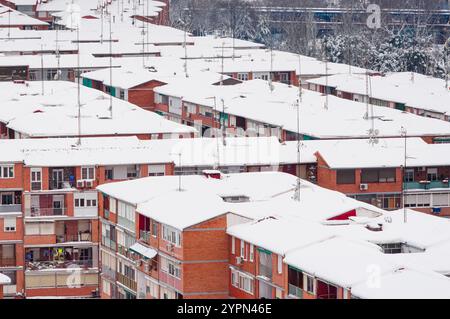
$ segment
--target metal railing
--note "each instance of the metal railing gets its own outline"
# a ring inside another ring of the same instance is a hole
[[[143,242],[149,243],[150,239],[150,231],[148,231],[140,230],[140,240],[145,241]]]
[[[117,281],[122,284],[124,285],[133,291],[137,291],[137,282],[133,280],[118,272],[116,272],[117,276]]]
[[[432,181],[428,182],[405,182],[404,184],[404,188],[408,190],[417,189],[424,190],[440,188],[445,188],[449,189],[450,188],[450,184],[448,182],[438,181]]]
[[[102,266],[102,276],[103,276],[111,280],[115,281],[116,279],[116,274],[117,272],[111,268],[107,266],[103,265]]]
[[[80,268],[93,268],[93,260],[89,259],[90,260],[75,260],[53,261],[44,261],[46,260],[38,261],[26,261],[26,270],[32,270],[36,271],[37,270],[60,269],[79,267]]]
[[[69,189],[75,187],[75,182],[66,181],[62,181],[54,180],[51,179],[49,182],[49,186],[51,190],[60,189]]]
[[[56,237],[57,243],[72,242],[88,242],[92,241],[92,237],[91,233],[80,233],[76,234],[71,234],[57,235]]]
[[[298,298],[302,298],[303,296],[303,290],[299,287],[295,286],[291,284],[289,284],[289,295]]]
[[[135,223],[123,217],[119,216],[118,217],[118,224],[124,227],[125,227],[130,230],[133,231],[135,230]]]
[[[31,207],[33,208],[27,209],[25,211],[25,216],[28,217],[32,217],[51,216],[64,216],[66,213],[66,207],[62,208],[35,208]]]

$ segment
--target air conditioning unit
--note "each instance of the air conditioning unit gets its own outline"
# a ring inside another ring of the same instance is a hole
[[[78,180],[77,183],[77,188],[84,188],[85,186],[85,181],[82,180]]]
[[[237,265],[241,265],[243,262],[243,258],[241,257],[236,257],[236,263]]]
[[[172,252],[174,248],[174,245],[170,243],[166,245],[166,247],[167,251]]]
[[[360,190],[363,191],[367,191],[369,189],[369,185],[367,184],[360,184]]]
[[[92,181],[87,181],[85,182],[86,186],[86,188],[92,188],[93,186],[93,181],[91,180]]]

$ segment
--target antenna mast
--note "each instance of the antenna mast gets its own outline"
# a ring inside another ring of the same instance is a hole
[[[77,145],[81,145],[81,102],[80,81],[80,42],[79,35],[80,21],[77,21],[77,73],[76,71],[77,78],[76,76],[77,84],[77,93],[78,113],[78,138]]]
[[[112,83],[113,79],[112,62],[112,10],[109,10],[109,65],[110,63],[109,68],[110,75],[109,73],[110,79],[110,102],[109,107],[110,117],[112,120],[113,116],[113,102],[112,89],[113,85]]]
[[[299,52],[299,80],[298,99],[296,104],[297,122],[297,165],[296,169],[297,179],[296,189],[295,191],[294,198],[296,201],[300,201],[301,197],[301,185],[300,170],[297,170],[298,166],[299,168],[301,164],[301,150],[300,129],[300,107],[302,100],[302,89],[300,83],[300,77],[301,71],[300,73],[301,63],[301,56]]]
[[[406,128],[402,126],[401,129],[401,136],[404,137],[404,158],[403,173],[402,193],[402,197],[404,220],[405,225],[407,222],[407,209],[405,205],[405,201],[406,197],[405,192],[405,177],[407,162],[407,132]]]

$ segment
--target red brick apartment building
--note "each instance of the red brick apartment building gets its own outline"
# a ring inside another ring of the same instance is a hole
[[[83,164],[83,155],[74,161],[69,161],[77,152],[48,164],[49,157],[56,157],[61,150],[49,153],[44,150],[42,159],[27,165],[27,160],[21,159],[0,163],[0,272],[11,278],[11,283],[3,287],[4,297],[37,297],[41,296],[76,297],[90,297],[96,294],[98,287],[98,278],[99,268],[98,264],[100,232],[98,213],[101,201],[95,188],[101,184],[151,175],[157,170],[164,174],[174,174],[172,165],[155,165],[124,163],[117,164],[114,159],[121,155],[119,151],[101,164],[87,163]]]

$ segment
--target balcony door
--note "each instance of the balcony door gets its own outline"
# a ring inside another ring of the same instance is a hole
[[[32,168],[31,171],[31,190],[41,190],[42,185],[42,170],[39,168]]]
[[[52,200],[53,214],[54,215],[63,215],[64,203],[64,195],[55,195]]]
[[[61,189],[63,185],[64,179],[64,170],[62,169],[53,169],[52,174],[52,183],[53,189]]]

